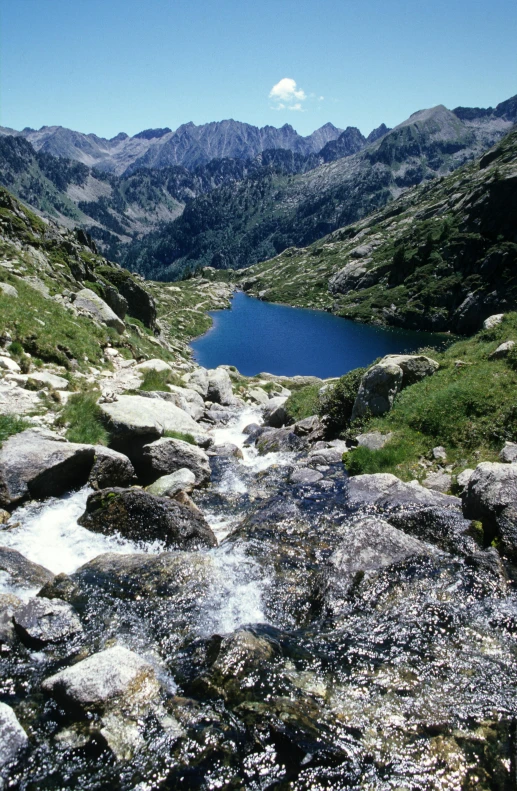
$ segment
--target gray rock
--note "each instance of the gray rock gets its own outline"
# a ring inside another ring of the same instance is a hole
[[[501,539],[504,550],[513,560],[517,559],[517,464],[483,462],[477,466],[469,481],[466,491],[463,497],[463,513],[466,518],[481,521],[485,527],[498,532]]]
[[[403,370],[403,388],[413,384],[435,373],[439,368],[439,363],[432,359],[424,355],[387,355],[381,362],[385,362],[398,365]]]
[[[391,508],[408,505],[442,506],[446,507],[457,508],[461,505],[461,499],[427,489],[416,482],[405,483],[392,474],[386,473],[355,475],[348,480],[348,505],[352,507],[375,506],[382,508]]]
[[[8,371],[12,373],[19,373],[21,370],[19,365],[14,360],[9,357],[5,356],[0,356],[0,368],[4,370]]]
[[[423,355],[388,355],[377,364],[371,367],[363,376],[352,412],[352,421],[367,414],[380,415],[390,411],[396,395],[404,388],[434,373],[440,367],[437,362]]]
[[[110,429],[117,438],[124,440],[132,439],[136,435],[161,437],[165,431],[175,431],[192,434],[194,436],[205,436],[206,432],[184,411],[173,404],[159,399],[151,399],[140,396],[121,395],[116,402],[108,403],[103,403],[99,405]]]
[[[39,648],[52,643],[56,643],[72,638],[83,631],[81,623],[77,615],[71,605],[58,599],[36,598],[31,599],[22,609],[15,612],[13,619],[16,630],[24,643],[31,647]]]
[[[124,487],[130,485],[135,477],[135,472],[132,464],[128,458],[123,454],[106,447],[97,445],[93,447],[95,453],[93,466],[89,476],[88,481],[93,488],[101,489],[113,486]]]
[[[197,392],[205,399],[207,398],[209,383],[208,371],[204,368],[198,368],[188,375],[188,384],[189,388]]]
[[[457,485],[461,495],[466,490],[469,481],[471,477],[475,470],[467,468],[461,472],[457,477]]]
[[[211,473],[209,459],[205,451],[198,447],[182,440],[171,438],[163,438],[144,446],[142,452],[142,462],[145,468],[145,474],[151,478],[164,476],[183,468],[191,470],[195,474],[196,485],[202,485],[210,481]]]
[[[369,270],[367,267],[367,261],[351,261],[329,279],[329,290],[334,294],[345,294],[358,288],[363,288],[368,287],[376,283],[380,276],[378,270],[374,268]]]
[[[304,448],[304,442],[291,428],[284,428],[282,429],[275,429],[264,432],[257,438],[256,445],[261,455],[273,452],[292,452]]]
[[[122,335],[125,330],[125,324],[109,306],[106,302],[90,289],[85,288],[79,291],[75,296],[74,304],[76,308],[83,310],[99,321],[114,329]]]
[[[206,410],[204,414],[204,420],[212,424],[226,424],[236,415],[233,411],[218,404],[212,404],[209,409]]]
[[[105,710],[109,706],[119,701],[126,705],[138,701],[147,702],[158,695],[159,687],[152,666],[135,653],[121,646],[114,646],[91,656],[57,673],[44,681],[41,688],[50,693],[59,701],[69,705],[81,707],[85,711]]]
[[[8,780],[8,773],[9,765],[14,762],[20,751],[24,749],[28,744],[28,738],[11,707],[4,703],[0,702],[0,777]]]
[[[440,461],[446,461],[447,457],[446,449],[442,446],[438,446],[434,448],[433,447],[432,454],[434,459]]]
[[[195,421],[200,420],[203,415],[205,410],[204,401],[201,395],[195,390],[188,388],[184,388],[173,385],[168,385],[170,392],[168,400],[170,400],[192,417]]]
[[[422,482],[423,486],[428,489],[444,493],[451,489],[452,481],[452,476],[442,471],[437,472],[430,472]]]
[[[17,289],[13,286],[9,284],[2,282],[0,284],[0,292],[3,296],[7,297],[16,298],[18,297],[18,293]]]
[[[69,386],[68,380],[64,378],[43,370],[42,372],[34,372],[27,375],[26,382],[26,386],[32,389],[42,389],[46,388],[54,390],[67,390]]]
[[[514,340],[510,340],[499,345],[496,350],[489,355],[488,359],[493,360],[503,359],[507,357],[510,351],[514,348],[515,344]]]
[[[247,391],[247,396],[250,400],[259,405],[264,405],[268,403],[270,399],[266,391],[259,387],[251,388]]]
[[[288,418],[285,406],[287,399],[286,397],[275,397],[270,399],[264,409],[264,424],[271,427],[280,428],[285,425]]]
[[[504,446],[499,455],[500,461],[504,463],[513,463],[517,462],[517,444],[507,441]]]
[[[225,368],[219,367],[208,371],[208,385],[207,398],[211,401],[223,405],[233,405],[234,399],[231,381],[228,371]]]
[[[203,517],[185,506],[167,497],[158,497],[139,489],[122,489],[112,488],[93,493],[88,498],[85,512],[77,522],[93,532],[99,532],[107,535],[119,533],[130,540],[151,542],[157,540],[162,541],[166,546],[184,549],[194,549],[214,546],[218,543],[208,524]]]
[[[345,441],[340,440],[336,440],[331,443],[316,443],[310,451],[308,455],[308,458],[311,464],[325,465],[341,463],[343,455],[348,449]]]
[[[378,450],[383,448],[387,442],[389,442],[393,435],[392,433],[383,434],[380,432],[368,432],[370,433],[361,434],[356,437],[357,442],[359,447],[365,447],[371,450]]]
[[[491,329],[501,323],[504,317],[504,314],[495,314],[487,318],[483,323],[483,329]]]
[[[168,475],[163,476],[157,479],[154,483],[147,487],[146,491],[151,494],[164,497],[172,497],[180,491],[191,492],[196,484],[196,479],[194,473],[190,470],[186,468],[181,468],[176,471]]]
[[[321,421],[317,415],[311,416],[296,422],[292,427],[294,432],[299,436],[316,436],[316,434],[320,434],[323,436],[324,427]]]
[[[62,441],[50,432],[44,432],[30,429],[10,437],[0,448],[0,505],[8,505],[16,503],[29,496],[37,499],[52,496],[58,496],[70,489],[84,485],[87,481],[94,462],[95,447]]]
[[[10,584],[15,587],[30,588],[39,588],[54,578],[54,574],[44,567],[29,560],[16,550],[4,546],[0,546],[0,571],[7,573],[10,578]]]
[[[23,601],[13,594],[5,593],[0,595],[0,646],[11,644],[16,638],[13,621],[13,617],[17,611],[21,610],[25,605]]]
[[[308,485],[317,483],[319,481],[324,477],[321,472],[308,468],[300,468],[293,471],[290,477],[290,482],[293,484],[304,484]]]
[[[172,366],[163,360],[154,358],[140,363],[135,366],[135,370],[142,372],[152,371],[159,372],[172,372]]]
[[[242,459],[243,455],[242,450],[236,445],[230,442],[222,444],[212,446],[208,453],[210,455],[221,457],[232,458],[230,457]]]

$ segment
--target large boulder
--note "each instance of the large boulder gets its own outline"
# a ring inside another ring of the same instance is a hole
[[[167,399],[186,412],[195,420],[200,420],[204,413],[205,407],[203,398],[196,390],[189,388],[184,388],[173,385],[168,385],[170,392],[167,396]]]
[[[144,701],[157,696],[159,688],[152,666],[134,652],[118,645],[95,654],[57,673],[44,681],[42,685],[43,689],[65,705],[81,708],[86,711],[102,711],[115,702],[123,699],[125,704],[142,697]]]
[[[99,405],[106,421],[115,438],[123,441],[132,440],[136,436],[143,436],[147,438],[159,438],[167,431],[175,431],[201,437],[206,436],[206,432],[182,409],[167,401],[140,396],[120,395],[117,401],[110,403],[103,403]]]
[[[346,294],[350,291],[358,289],[363,289],[375,284],[379,279],[381,275],[380,271],[374,268],[368,269],[368,264],[371,259],[367,261],[353,261],[348,263],[340,270],[329,279],[329,290],[334,294]]]
[[[30,429],[10,437],[0,448],[0,506],[10,506],[29,496],[36,499],[52,496],[58,496],[70,489],[84,485],[87,481],[94,462],[95,450],[93,446],[68,443],[50,432]]]
[[[209,383],[209,375],[207,369],[201,367],[196,369],[186,377],[189,388],[197,392],[203,399],[207,398]]]
[[[290,428],[283,428],[279,429],[274,429],[263,432],[258,439],[256,445],[261,455],[273,452],[291,452],[301,450],[305,445],[304,441]]]
[[[75,307],[89,314],[98,321],[105,324],[109,327],[111,327],[121,334],[125,332],[125,324],[108,304],[91,289],[85,288],[76,293],[74,303]]]
[[[352,421],[367,414],[380,415],[391,410],[396,395],[404,388],[434,373],[439,368],[439,364],[430,358],[423,355],[388,355],[378,363],[367,370],[362,379],[352,412]]]
[[[153,358],[140,363],[135,366],[135,370],[137,370],[144,373],[149,371],[153,371],[158,373],[167,372],[172,372],[172,367],[168,363],[161,359]]]
[[[0,571],[8,575],[9,579],[9,584],[14,587],[39,589],[54,578],[54,574],[44,567],[29,560],[17,550],[4,546],[0,546]]]
[[[207,483],[210,479],[211,473],[208,455],[200,448],[185,441],[172,438],[162,438],[154,442],[146,445],[142,448],[142,463],[143,475],[153,479],[172,473],[182,468],[186,468],[194,473],[197,486]]]
[[[191,470],[184,468],[180,468],[175,472],[158,478],[154,483],[147,487],[146,491],[151,494],[163,497],[173,497],[180,491],[190,493],[196,484],[196,478],[194,474]]]
[[[457,508],[461,505],[461,499],[425,488],[415,481],[406,484],[392,474],[386,473],[379,473],[375,474],[367,474],[350,477],[348,483],[348,505],[352,507],[373,506],[386,509],[409,505],[438,506]]]
[[[23,642],[34,648],[40,648],[49,644],[61,642],[72,638],[82,632],[82,625],[77,615],[71,605],[58,599],[48,599],[41,597],[34,597],[21,609],[16,611],[13,617],[14,625]]]
[[[232,405],[234,401],[233,391],[230,377],[228,372],[225,368],[219,367],[208,371],[208,385],[207,398],[211,401],[223,405]]]
[[[88,480],[89,484],[97,489],[101,489],[111,486],[125,487],[131,484],[135,477],[135,472],[133,466],[128,457],[121,453],[106,447],[96,445],[94,448],[94,462]]]
[[[208,524],[202,516],[186,506],[166,497],[158,497],[139,489],[126,489],[112,488],[93,493],[88,498],[85,513],[78,519],[79,524],[94,532],[98,532],[109,535],[119,533],[130,540],[151,542],[157,540],[161,541],[168,547],[187,549],[216,546],[217,542],[213,533]]]
[[[513,560],[517,560],[517,464],[483,462],[477,466],[470,478],[463,499],[463,513],[466,518],[481,521],[490,532],[498,533],[504,550]]]
[[[18,755],[28,744],[28,738],[11,707],[4,703],[0,702],[0,777],[8,781],[9,769],[9,765],[15,761]],[[0,788],[4,787],[2,780],[0,780]]]
[[[270,399],[264,408],[263,414],[264,418],[264,424],[274,428],[280,428],[284,426],[288,419],[288,415],[285,406],[287,399],[286,397],[275,397]]]

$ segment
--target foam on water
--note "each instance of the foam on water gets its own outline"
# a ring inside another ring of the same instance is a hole
[[[62,573],[71,574],[79,567],[99,555],[109,552],[124,554],[143,551],[158,552],[163,550],[163,546],[157,542],[153,544],[139,544],[123,539],[118,536],[110,536],[94,533],[77,524],[77,520],[84,512],[88,495],[92,490],[86,487],[61,499],[53,498],[41,503],[30,503],[13,513],[12,522],[19,522],[21,526],[2,531],[0,541],[3,545],[17,550],[30,560],[45,567],[54,573]]]

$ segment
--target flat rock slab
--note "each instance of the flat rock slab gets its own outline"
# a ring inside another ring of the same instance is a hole
[[[26,385],[33,389],[40,389],[47,388],[55,390],[67,390],[69,386],[69,381],[61,376],[44,371],[40,372],[34,372],[27,375],[26,380]]]
[[[141,696],[145,699],[153,698],[158,694],[159,688],[152,666],[135,653],[121,646],[116,646],[95,654],[80,662],[55,674],[43,682],[42,688],[59,700],[87,710],[104,708],[118,699],[129,699],[133,701]]]
[[[403,505],[413,505],[442,506],[454,508],[461,507],[461,499],[427,489],[416,482],[405,483],[393,475],[386,473],[353,476],[348,481],[348,503],[351,507],[374,506],[385,508],[394,508]]]
[[[134,369],[143,372],[149,371],[162,372],[167,371],[172,372],[172,367],[168,363],[160,359],[150,359],[136,365]]]
[[[81,623],[73,608],[67,603],[58,599],[48,599],[41,597],[31,598],[23,608],[15,613],[13,619],[16,630],[24,643],[31,647],[39,648],[52,643],[56,643],[70,639],[83,631]]]
[[[114,403],[100,403],[100,408],[111,430],[118,436],[124,439],[139,435],[161,437],[165,431],[174,431],[191,434],[195,437],[199,436],[204,437],[206,433],[187,413],[172,403],[158,399],[154,399],[137,396],[121,395]]]
[[[126,489],[112,488],[93,493],[88,498],[85,512],[77,522],[91,531],[108,535],[118,533],[133,541],[163,541],[166,546],[184,549],[193,549],[216,546],[217,542],[215,536],[202,515],[167,497],[158,497],[139,489]]]

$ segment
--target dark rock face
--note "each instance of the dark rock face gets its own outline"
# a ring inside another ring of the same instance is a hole
[[[93,466],[89,476],[89,482],[94,488],[101,489],[111,486],[126,487],[134,480],[135,472],[133,466],[128,458],[123,454],[102,446],[95,446],[95,457]]]
[[[148,541],[159,540],[164,542],[166,546],[187,549],[215,546],[217,542],[209,526],[201,515],[169,498],[157,497],[137,489],[125,489],[113,488],[94,493],[88,498],[86,511],[78,522],[91,531],[107,534],[118,533],[134,541]]]
[[[211,471],[208,456],[202,449],[185,441],[166,437],[144,446],[142,450],[142,458],[141,465],[144,476],[153,479],[169,474],[183,468],[191,470],[196,478],[196,486],[206,484],[210,479]]]
[[[156,320],[156,306],[152,297],[126,270],[120,269],[115,269],[107,266],[100,269],[101,274],[114,285],[127,304],[127,311],[129,315],[140,320],[146,326],[150,328],[154,328]]]
[[[517,465],[501,463],[483,462],[477,466],[469,480],[463,499],[463,512],[465,517],[481,521],[488,530],[500,537],[504,549],[513,560],[517,560]]]
[[[32,598],[28,604],[14,614],[13,620],[16,630],[23,641],[30,647],[39,648],[49,644],[69,640],[82,631],[81,622],[71,606],[67,603],[58,599]]]
[[[9,575],[11,584],[18,587],[40,587],[53,579],[54,575],[46,568],[30,561],[26,558],[18,551],[4,546],[0,546],[0,571],[5,572]]]

